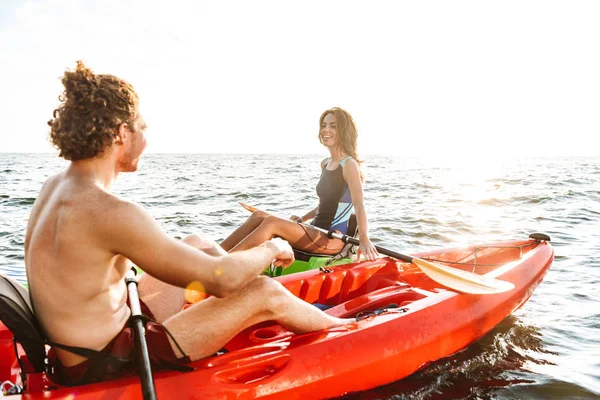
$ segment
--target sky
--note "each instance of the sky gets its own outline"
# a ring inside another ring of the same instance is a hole
[[[319,115],[335,105],[351,112],[359,130],[359,154],[396,154],[452,157],[522,155],[600,155],[600,146],[592,145],[600,130],[600,1],[426,1],[279,0],[153,1],[119,0],[87,1],[61,0],[1,0],[0,9],[0,152],[54,152],[47,139],[49,121],[62,89],[60,78],[66,69],[73,69],[80,59],[95,72],[113,74],[131,82],[140,96],[140,108],[148,124],[148,152],[239,153],[322,153],[324,149],[317,139]]]

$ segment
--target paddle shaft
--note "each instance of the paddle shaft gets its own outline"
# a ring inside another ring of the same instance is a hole
[[[132,313],[130,318],[135,334],[136,351],[138,359],[143,398],[145,400],[156,400],[156,392],[150,363],[150,359],[145,334],[144,318],[142,314],[137,287],[137,282],[134,271],[130,270],[127,275],[126,282],[128,291],[130,307]]]
[[[390,256],[397,259],[414,264],[431,279],[439,283],[444,286],[462,293],[477,294],[492,294],[505,292],[514,289],[515,285],[510,282],[490,278],[460,269],[438,264],[418,258],[406,255],[378,246],[374,246],[379,253]],[[341,240],[346,243],[360,246],[360,241],[352,237],[323,229],[306,223],[298,222],[301,225],[314,229],[325,234],[330,238],[335,238]],[[257,211],[258,209],[240,202],[243,207],[252,212]]]
[[[356,238],[346,235],[340,234],[336,232],[331,231],[327,231],[321,228],[308,224],[302,222],[298,222],[302,225],[308,227],[313,228],[325,234],[330,238],[335,238],[341,240],[345,243],[359,246],[360,242]],[[406,255],[375,245],[374,244],[375,249],[381,254],[387,255],[395,258],[409,263],[413,261],[413,257]]]

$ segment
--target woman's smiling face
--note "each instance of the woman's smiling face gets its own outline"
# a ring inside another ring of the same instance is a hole
[[[337,137],[337,123],[336,116],[332,113],[328,113],[325,117],[322,122],[320,132],[321,140],[324,145],[329,148],[333,148],[335,146]]]

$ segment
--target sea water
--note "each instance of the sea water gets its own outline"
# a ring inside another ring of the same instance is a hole
[[[346,399],[600,399],[600,248],[600,157],[510,158],[470,158],[465,154],[452,157],[365,156],[363,166],[366,178],[364,192],[371,238],[375,244],[407,254],[424,250],[500,240],[523,239],[535,231],[548,234],[555,249],[555,260],[544,280],[527,303],[480,340],[459,353],[431,364],[406,379],[364,392],[345,395]],[[315,188],[320,173],[319,164],[326,154],[305,155],[147,154],[142,159],[139,172],[120,175],[112,188],[115,193],[145,206],[166,231],[178,238],[201,230],[219,242],[248,217],[249,213],[237,204],[241,201],[282,216],[301,215],[318,205]],[[29,213],[44,180],[68,164],[53,154],[0,154],[0,272],[25,283],[23,244]]]

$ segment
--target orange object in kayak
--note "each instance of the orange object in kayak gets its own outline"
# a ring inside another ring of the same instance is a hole
[[[449,289],[434,281],[414,265],[389,258],[360,262],[276,277],[290,292],[308,302],[330,307],[324,312],[341,317],[356,317],[357,321],[347,326],[299,335],[291,333],[275,323],[267,322],[246,329],[231,340],[226,347],[228,353],[191,363],[192,372],[154,371],[157,399],[300,399],[337,397],[349,392],[366,390],[404,378],[431,362],[453,354],[475,342],[525,303],[542,280],[553,260],[554,252],[550,243],[539,239],[497,242],[489,244],[419,253],[415,257],[512,283],[514,288],[506,292],[490,294],[465,294]],[[23,394],[7,395],[8,399],[142,399],[139,377],[131,377],[75,387],[59,387],[43,374],[38,374]],[[0,323],[0,382],[7,380],[19,384],[18,365],[15,358],[10,332]]]

